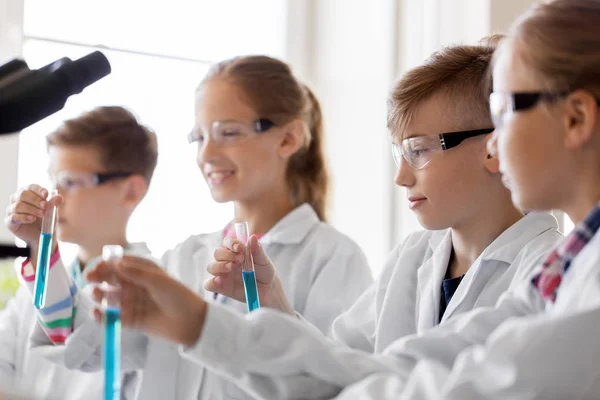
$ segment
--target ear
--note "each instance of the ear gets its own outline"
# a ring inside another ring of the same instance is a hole
[[[484,155],[485,159],[484,160],[484,165],[487,170],[492,174],[498,174],[500,171],[499,166],[499,162],[496,149],[496,136],[492,133],[486,136],[486,143]]]
[[[564,103],[565,114],[564,123],[566,135],[565,136],[565,146],[569,149],[578,149],[590,141],[596,129],[598,121],[598,102],[594,96],[587,91],[580,89],[569,94]]]
[[[148,184],[146,180],[143,176],[139,175],[133,175],[128,177],[126,181],[126,188],[124,200],[124,204],[128,207],[135,208],[141,201],[144,197],[148,189]]]
[[[299,119],[290,122],[282,127],[283,133],[283,138],[279,146],[278,152],[281,157],[286,159],[291,157],[303,147],[306,141],[306,130],[308,129],[305,122]]]

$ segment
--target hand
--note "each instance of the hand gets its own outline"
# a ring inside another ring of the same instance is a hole
[[[11,196],[9,205],[6,210],[6,215],[4,222],[11,233],[25,242],[32,252],[31,260],[34,268],[41,228],[41,221],[50,205],[54,205],[58,207],[63,204],[64,200],[63,196],[57,195],[48,201],[48,190],[36,184],[32,184],[23,188]],[[52,252],[55,253],[57,246],[57,240],[53,237],[53,247]]]
[[[203,299],[184,285],[171,277],[151,260],[145,258],[129,256],[124,256],[116,266],[106,262],[101,262],[85,276],[89,282],[107,282],[116,286],[120,286],[120,299],[121,321],[124,326],[139,329],[147,333],[157,335],[181,344],[191,346],[197,342],[201,333],[207,308],[206,304]],[[109,292],[98,286],[93,292],[94,301],[101,302]],[[98,322],[102,322],[103,312],[98,308],[94,308],[94,317]]]
[[[223,247],[215,250],[214,259],[207,267],[207,271],[215,277],[205,281],[204,287],[211,292],[215,292],[242,302],[246,302],[244,286],[241,271],[242,265],[249,250],[254,262],[255,274],[261,307],[273,308],[294,315],[294,311],[287,299],[280,281],[273,264],[258,241],[257,236],[253,235],[249,238],[247,246],[237,239],[226,237],[223,242]]]

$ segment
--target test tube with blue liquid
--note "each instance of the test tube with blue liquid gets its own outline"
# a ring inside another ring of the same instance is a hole
[[[110,285],[106,282],[102,282],[102,288],[104,291],[104,297],[102,301],[102,306],[104,313],[104,327],[105,331],[104,350],[104,369],[105,373],[104,394],[104,400],[120,400],[121,385],[120,370],[121,338],[120,299],[120,291],[118,287]],[[116,245],[107,245],[103,247],[102,257],[104,261],[116,268],[116,265],[123,256],[123,247]]]
[[[50,266],[50,262],[52,255],[52,246],[57,209],[53,202],[49,202],[58,194],[57,190],[52,190],[48,199],[48,206],[45,214],[42,220],[40,238],[38,248],[38,254],[34,287],[34,306],[38,309],[45,307],[48,277]]]
[[[246,245],[244,252],[244,260],[242,264],[242,275],[244,284],[247,307],[249,312],[260,308],[260,304],[259,299],[255,274],[254,263],[250,249]],[[234,224],[237,239],[247,245],[249,237],[249,230],[247,222],[242,222]]]

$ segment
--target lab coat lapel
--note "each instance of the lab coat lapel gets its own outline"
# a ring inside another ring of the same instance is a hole
[[[483,259],[481,255],[470,268],[463,278],[446,309],[441,321],[442,323],[454,315],[461,312],[472,309],[492,275],[497,272],[495,268],[486,268],[486,264],[491,262]],[[467,304],[466,310],[463,306]]]
[[[438,322],[441,290],[441,283],[446,273],[452,248],[451,235],[449,229],[438,244],[430,242],[433,252],[432,257],[418,269],[418,280],[420,299],[418,306],[418,311],[417,332],[422,332],[436,326]]]

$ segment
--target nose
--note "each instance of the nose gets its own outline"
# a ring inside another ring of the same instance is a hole
[[[219,148],[212,138],[208,134],[203,143],[199,143],[198,146],[197,158],[197,162],[199,166],[206,163],[209,163],[214,160],[218,157],[220,152]]]
[[[398,186],[405,187],[410,187],[414,186],[416,180],[413,168],[409,166],[403,156],[399,158],[399,164],[395,178],[395,182]]]

